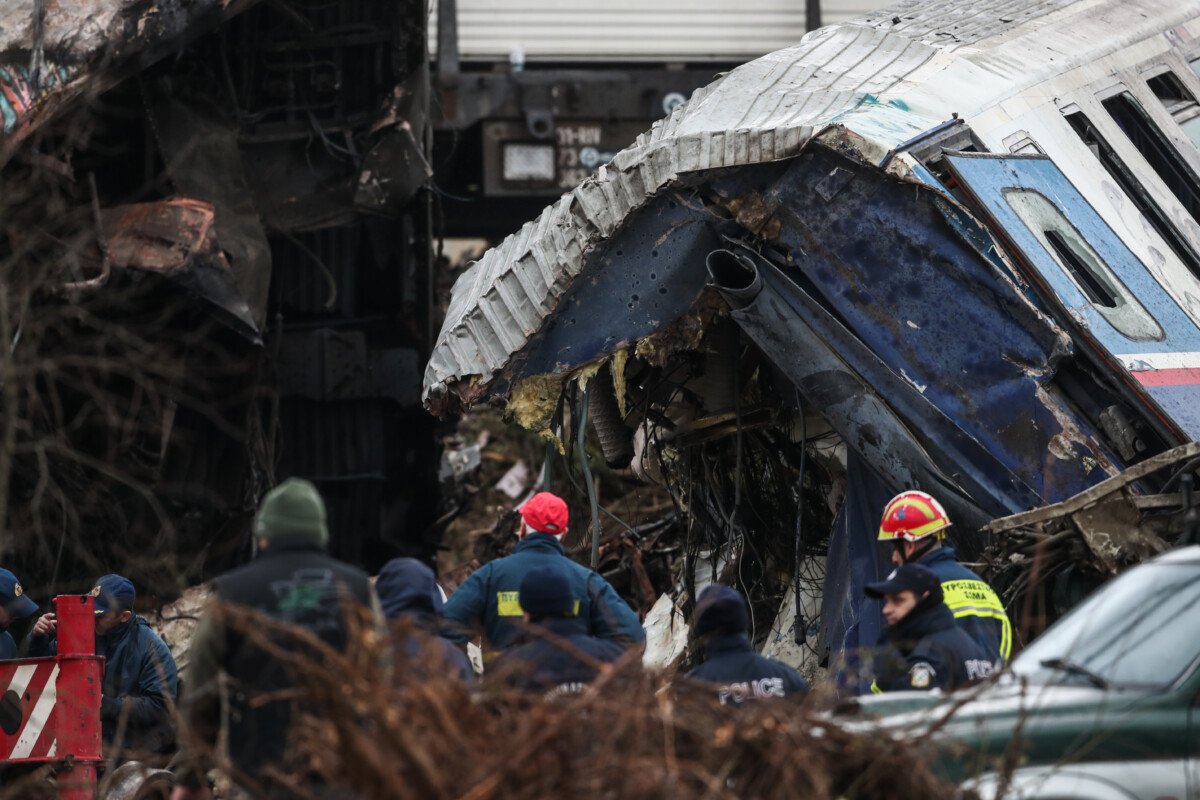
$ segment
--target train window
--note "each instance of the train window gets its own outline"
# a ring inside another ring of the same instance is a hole
[[[1098,132],[1082,112],[1066,114],[1065,119],[1093,153],[1106,171],[1122,189],[1124,193],[1163,239],[1178,258],[1193,274],[1200,278],[1200,261],[1179,230],[1167,217],[1160,207],[1151,200],[1143,185]]]
[[[1175,121],[1194,144],[1200,147],[1200,106],[1192,95],[1174,74],[1168,71],[1150,78],[1146,81],[1148,86]]]
[[[1029,189],[1012,188],[1004,191],[1005,200],[1090,303],[1116,330],[1129,339],[1139,341],[1160,340],[1165,337],[1161,326],[1133,296],[1100,256],[1053,203],[1040,193]]]
[[[1129,139],[1193,218],[1200,221],[1200,184],[1191,170],[1148,116],[1140,104],[1126,91],[1102,101],[1102,104]]]

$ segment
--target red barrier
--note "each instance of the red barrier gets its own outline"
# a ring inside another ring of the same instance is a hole
[[[55,762],[64,764],[57,777],[58,797],[62,800],[94,800],[98,765],[102,763],[100,711],[103,658],[94,654],[94,597],[86,595],[55,597],[58,651],[55,657],[0,661],[0,763],[40,763]]]

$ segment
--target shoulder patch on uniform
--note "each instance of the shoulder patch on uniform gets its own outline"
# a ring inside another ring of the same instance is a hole
[[[929,687],[936,672],[932,666],[926,662],[919,662],[912,667],[909,672],[910,678],[910,684],[913,688],[924,689]]]

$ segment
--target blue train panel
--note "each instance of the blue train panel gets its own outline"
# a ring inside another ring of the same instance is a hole
[[[1191,440],[1200,436],[1200,362],[1200,330],[1048,157],[1042,156],[960,154],[947,156],[952,172],[990,217],[1000,236],[1021,259],[1055,315],[1101,355],[1101,359],[1148,398],[1174,428]]]

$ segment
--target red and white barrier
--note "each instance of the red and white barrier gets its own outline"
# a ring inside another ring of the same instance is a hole
[[[102,763],[100,711],[103,658],[94,655],[94,597],[86,596],[59,596],[53,600],[56,608],[58,655],[48,658],[0,661],[0,764],[62,762],[57,782],[59,800],[94,800],[97,766]]]

